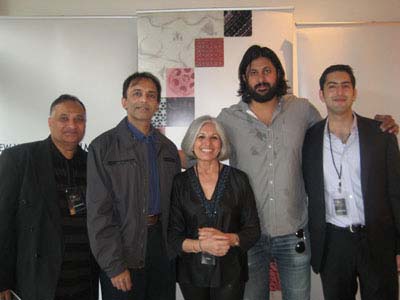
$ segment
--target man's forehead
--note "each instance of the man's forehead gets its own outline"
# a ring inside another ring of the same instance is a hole
[[[81,104],[77,103],[79,102],[71,101],[67,101],[62,103],[57,104],[54,108],[54,112],[58,114],[85,114],[85,111]]]
[[[350,75],[346,72],[339,71],[335,71],[328,74],[327,75],[326,83],[338,83],[351,82],[351,80]]]
[[[157,89],[155,84],[151,79],[143,78],[139,78],[141,79],[134,80],[130,82],[129,87],[131,89],[146,90],[150,90],[156,92],[157,92]]]
[[[263,57],[258,57],[260,58],[253,59],[249,64],[247,68],[248,69],[254,68],[257,67],[257,68],[262,67],[274,67],[274,66],[269,58]]]

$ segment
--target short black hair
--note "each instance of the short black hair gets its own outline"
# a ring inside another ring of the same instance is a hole
[[[274,51],[267,47],[262,47],[258,45],[253,45],[246,51],[239,66],[238,75],[240,83],[240,86],[238,91],[238,95],[241,96],[244,102],[249,103],[251,99],[250,98],[246,81],[246,74],[247,68],[251,63],[255,59],[262,57],[269,59],[276,69],[277,73],[277,96],[282,96],[287,94],[289,87],[285,78],[285,72],[281,63],[278,57]]]
[[[149,72],[135,72],[135,73],[131,75],[124,81],[122,94],[123,98],[127,98],[127,91],[131,83],[131,82],[135,81],[136,82],[142,79],[148,79],[152,81],[155,85],[157,90],[157,100],[159,104],[161,100],[161,85],[159,79],[151,73]]]
[[[68,94],[62,94],[51,103],[50,110],[50,116],[54,110],[55,106],[56,106],[62,103],[69,102],[75,102],[81,105],[85,113],[86,111],[86,110],[85,106],[81,100],[80,101],[78,97]]]
[[[323,90],[327,75],[334,72],[345,72],[349,74],[350,78],[353,88],[355,88],[356,82],[352,67],[348,65],[340,64],[336,64],[330,66],[324,70],[319,80],[320,89]]]

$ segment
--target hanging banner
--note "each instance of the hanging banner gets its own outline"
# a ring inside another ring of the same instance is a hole
[[[239,83],[237,76],[239,64],[244,53],[250,45],[257,44],[269,47],[277,53],[285,68],[290,84],[292,84],[293,64],[293,40],[294,26],[292,12],[282,11],[246,10],[242,11],[210,11],[139,13],[137,22],[138,34],[138,70],[151,72],[160,79],[162,87],[162,100],[159,112],[155,117],[153,124],[164,131],[167,136],[174,141],[179,149],[181,140],[187,127],[194,118],[205,114],[216,116],[222,108],[229,106],[239,101],[237,94]]]

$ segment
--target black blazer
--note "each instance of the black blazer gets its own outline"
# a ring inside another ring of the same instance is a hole
[[[53,300],[59,276],[64,250],[62,230],[60,222],[61,216],[50,150],[50,138],[42,141],[19,145],[4,151],[0,157],[0,290],[14,289],[23,300]],[[84,151],[78,147],[78,151]]]
[[[361,181],[367,236],[370,248],[374,256],[377,267],[385,269],[394,263],[394,259],[397,252],[396,243],[400,236],[400,157],[398,144],[395,135],[382,132],[377,121],[362,117],[357,115],[357,123],[359,135],[361,174]],[[319,122],[309,129],[306,134],[303,147],[303,170],[306,190],[309,202],[308,207],[311,248],[311,264],[314,271],[318,273],[322,269],[326,236],[325,206],[324,191],[323,158],[323,138],[326,119]]]
[[[240,170],[226,166],[223,168],[230,168],[219,206],[220,207],[217,217],[216,228],[225,233],[237,233],[240,240],[240,247],[232,247],[225,256],[217,258],[216,266],[210,270],[210,268],[201,264],[201,253],[185,253],[182,249],[182,243],[186,238],[193,239],[198,239],[198,228],[206,226],[207,220],[204,209],[197,194],[190,183],[194,176],[193,167],[175,176],[172,193],[168,237],[169,242],[178,256],[177,265],[177,278],[179,283],[189,283],[196,286],[215,287],[223,285],[236,279],[243,281],[248,280],[247,257],[246,251],[260,238],[260,226],[254,196],[246,174]]]

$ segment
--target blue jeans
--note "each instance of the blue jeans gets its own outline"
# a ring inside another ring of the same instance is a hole
[[[276,237],[272,237],[262,234],[259,240],[248,252],[249,280],[246,284],[244,300],[269,300],[269,265],[271,260],[275,260],[278,268],[281,284],[283,300],[310,300],[310,254],[309,235],[307,230],[305,230],[305,236],[306,250],[302,253],[296,253],[295,248],[296,244],[301,240],[294,234]]]

